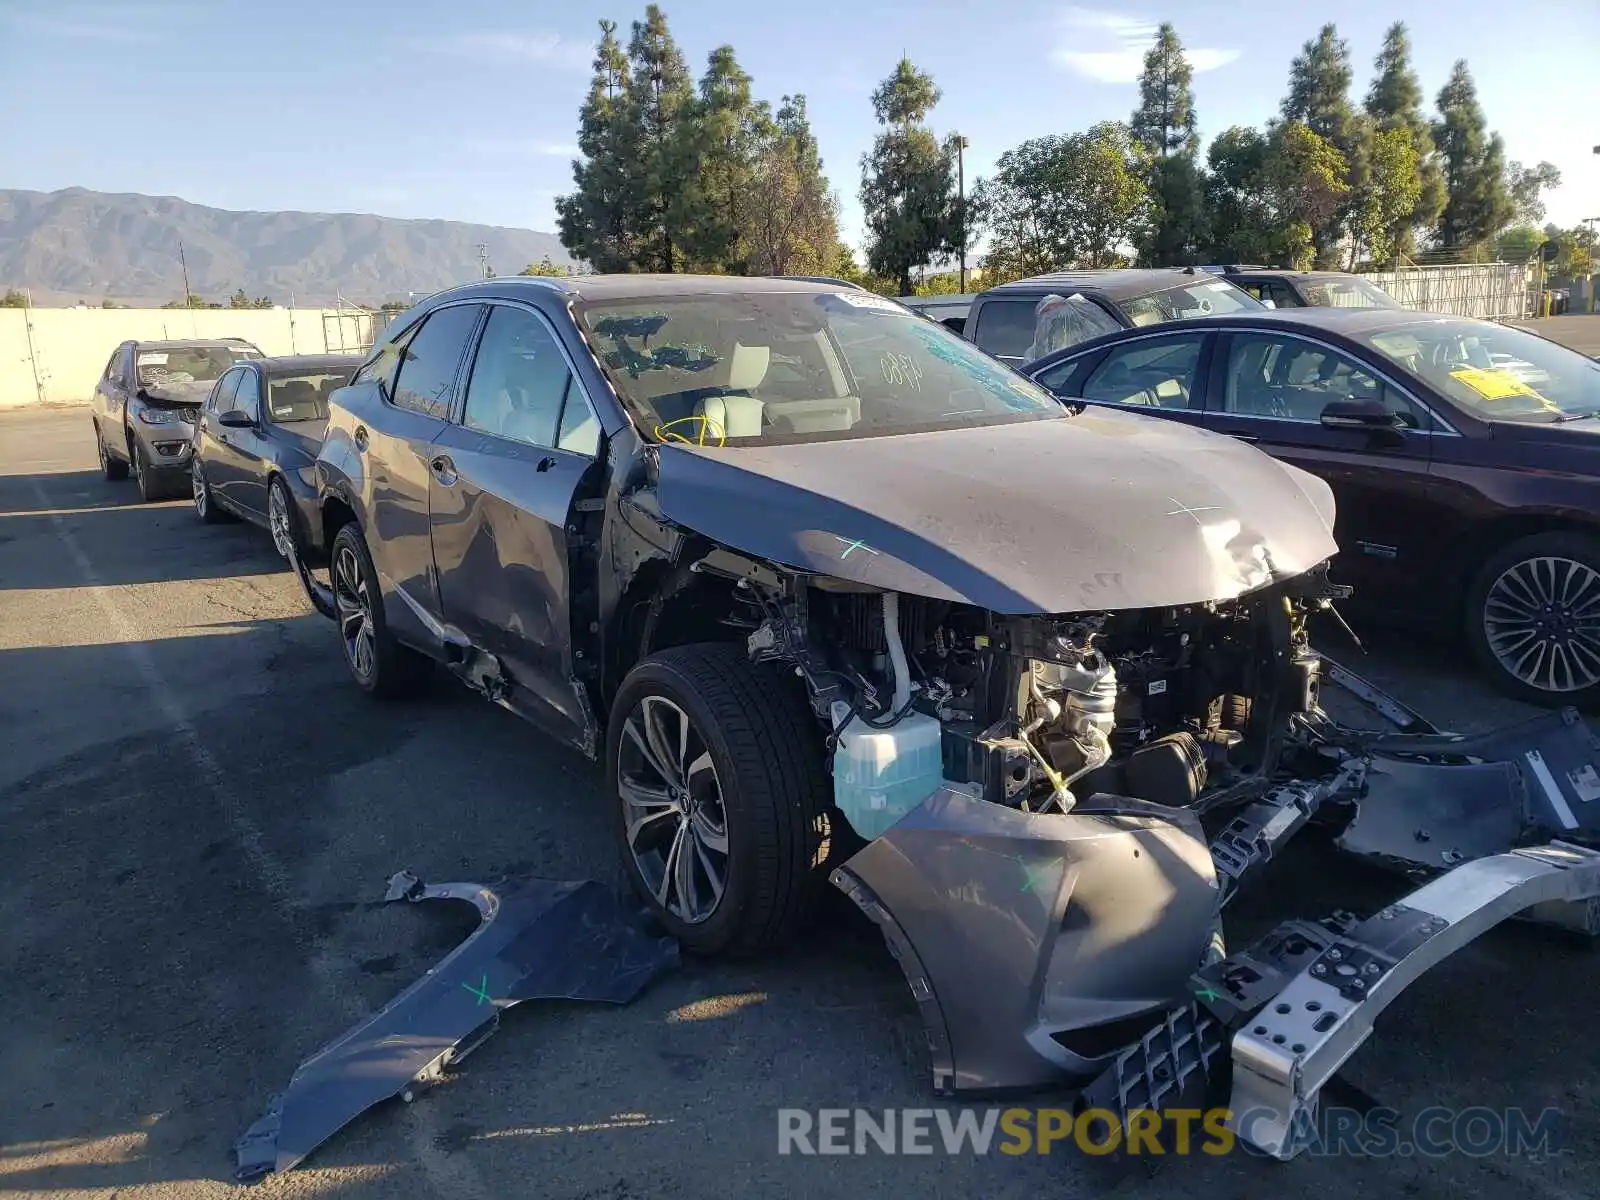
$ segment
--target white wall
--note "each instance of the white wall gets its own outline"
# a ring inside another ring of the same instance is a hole
[[[357,351],[371,344],[374,322],[370,314],[343,310],[300,309],[242,310],[88,309],[0,309],[0,409],[35,404],[71,404],[88,402],[114,348],[125,340],[239,336],[252,342],[268,355]]]

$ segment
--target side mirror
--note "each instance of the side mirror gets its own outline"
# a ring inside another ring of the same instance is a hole
[[[252,428],[255,423],[252,417],[245,411],[235,409],[222,413],[218,418],[218,423],[222,426],[232,428]]]
[[[1397,432],[1405,426],[1399,414],[1390,411],[1377,401],[1369,400],[1335,400],[1326,405],[1320,414],[1320,423],[1324,428],[1374,433]]]

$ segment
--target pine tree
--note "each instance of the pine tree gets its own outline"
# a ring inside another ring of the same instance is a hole
[[[1132,135],[1150,155],[1149,190],[1156,206],[1150,236],[1140,246],[1140,258],[1149,265],[1180,265],[1192,262],[1208,238],[1203,175],[1198,166],[1199,141],[1192,91],[1192,70],[1173,26],[1165,22],[1159,27],[1153,47],[1147,52],[1139,84],[1141,101],[1130,120]]]
[[[637,244],[630,201],[638,181],[634,161],[628,156],[633,137],[628,127],[627,99],[628,63],[615,36],[616,22],[600,21],[602,36],[596,55],[590,91],[580,110],[579,148],[583,158],[573,163],[575,192],[556,199],[559,237],[570,254],[602,272],[625,271],[632,264]]]
[[[1445,203],[1444,179],[1436,154],[1430,125],[1423,112],[1422,86],[1411,64],[1411,48],[1405,23],[1397,21],[1387,30],[1382,47],[1374,62],[1376,73],[1365,100],[1365,112],[1378,133],[1399,129],[1408,131],[1416,164],[1417,201],[1411,212],[1401,215],[1384,230],[1382,236],[1394,255],[1410,255],[1415,249],[1417,228],[1432,229]],[[1414,182],[1408,179],[1393,186],[1409,191]],[[1392,147],[1385,153],[1396,154]]]
[[[674,272],[683,265],[684,257],[679,235],[683,198],[696,172],[682,124],[694,115],[695,95],[686,64],[669,31],[666,17],[658,5],[650,4],[642,22],[634,21],[628,52],[629,69],[625,96],[624,151],[637,180],[629,196],[628,226],[637,232],[633,263],[646,271]]]
[[[1357,120],[1349,99],[1352,71],[1348,43],[1338,36],[1335,24],[1324,24],[1317,38],[1304,44],[1300,55],[1291,63],[1288,93],[1280,111],[1285,123],[1302,125],[1340,153],[1346,164],[1344,196],[1358,197],[1366,182],[1366,150],[1363,124]],[[1340,206],[1310,227],[1310,237],[1318,265],[1331,265],[1337,261],[1337,249],[1353,214],[1353,200]]]
[[[863,159],[861,197],[868,233],[867,255],[871,271],[895,278],[904,295],[911,292],[911,270],[952,249],[957,218],[953,155],[924,122],[929,111],[937,104],[941,94],[930,77],[904,58],[873,94],[872,101],[879,123],[885,127]]]
[[[838,248],[837,206],[828,188],[817,142],[809,124],[805,95],[785,96],[755,160],[751,189],[752,216],[748,234],[751,273],[767,275],[808,274],[834,274]]]
[[[695,104],[682,125],[689,160],[696,166],[676,207],[676,226],[690,269],[715,272],[746,273],[749,257],[750,194],[758,150],[770,135],[772,124],[769,108],[752,100],[750,77],[739,66],[732,46],[721,46],[710,55]]]
[[[1498,134],[1490,137],[1466,61],[1458,60],[1437,98],[1439,117],[1432,131],[1442,162],[1447,199],[1439,217],[1438,240],[1441,246],[1452,249],[1480,249],[1512,219],[1515,207],[1506,187],[1504,149]]]

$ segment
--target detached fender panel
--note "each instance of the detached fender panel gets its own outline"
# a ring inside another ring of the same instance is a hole
[[[1001,1092],[1085,1078],[1129,1039],[1125,1023],[1167,1010],[1211,943],[1219,908],[1218,880],[1202,830],[1193,814],[1117,797],[1099,797],[1068,814],[1032,814],[990,804],[948,784],[835,870],[831,879],[879,925],[908,978],[925,1020],[932,1052],[935,1090],[941,1094]]]
[[[532,880],[503,895],[479,884],[461,883],[427,886],[405,871],[392,878],[386,900],[454,899],[474,903],[481,917],[480,927],[436,967],[383,1008],[301,1063],[284,1092],[272,1098],[265,1113],[235,1142],[236,1176],[245,1181],[290,1169],[349,1122],[376,1103],[437,1079],[448,1065],[464,1057],[496,1029],[501,1011],[528,999],[568,999],[626,1004],[679,958],[676,941],[648,932],[634,914],[600,883]]]

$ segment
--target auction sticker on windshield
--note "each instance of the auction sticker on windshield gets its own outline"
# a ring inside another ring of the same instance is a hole
[[[1527,396],[1548,403],[1542,395],[1528,386],[1510,372],[1496,368],[1461,368],[1451,372],[1451,377],[1477,392],[1488,400],[1499,400]]]
[[[907,315],[913,315],[895,303],[874,293],[866,292],[854,292],[850,293],[835,293],[833,297],[858,308],[872,309]]]

